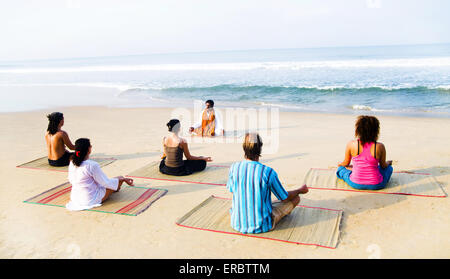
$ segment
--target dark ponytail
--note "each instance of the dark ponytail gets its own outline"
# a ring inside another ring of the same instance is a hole
[[[89,151],[90,145],[91,147],[90,140],[86,138],[80,138],[75,141],[75,152],[72,154],[71,159],[74,165],[78,166],[82,165],[81,164],[85,159]]]
[[[58,130],[58,127],[60,123],[63,118],[63,114],[59,112],[54,112],[46,116],[48,117],[49,122],[47,130],[51,135],[55,134]]]

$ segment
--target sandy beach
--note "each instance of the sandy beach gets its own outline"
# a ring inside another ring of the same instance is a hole
[[[154,108],[70,107],[26,112],[0,113],[1,134],[0,141],[1,150],[0,171],[2,179],[0,190],[0,258],[450,258],[450,199],[440,198],[319,190],[312,190],[302,197],[300,204],[344,210],[340,238],[336,249],[330,249],[188,229],[175,225],[176,220],[211,195],[232,197],[225,187],[151,180],[134,179],[137,186],[166,188],[169,192],[143,213],[135,217],[89,212],[71,212],[62,208],[22,203],[26,199],[67,181],[67,173],[15,168],[20,164],[46,155],[44,138],[47,122],[45,115],[53,111],[62,111],[65,117],[64,129],[73,141],[81,137],[90,137],[93,147],[93,154],[117,158],[115,162],[102,169],[109,176],[125,175],[159,158],[161,154],[161,138],[168,133],[165,125],[174,109]],[[310,167],[325,168],[336,166],[343,158],[346,143],[353,138],[356,114],[328,114],[293,112],[279,112],[279,148],[276,154],[263,154],[261,162],[274,168],[287,189],[298,187]],[[450,193],[450,118],[418,118],[394,116],[377,116],[381,123],[380,141],[386,145],[388,159],[392,159],[394,170],[414,171],[433,174],[445,192]],[[236,141],[229,143],[190,143],[190,150],[195,155],[211,156],[216,164],[229,164],[243,159],[241,143]]]

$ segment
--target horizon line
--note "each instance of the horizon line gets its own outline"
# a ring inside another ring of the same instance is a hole
[[[211,53],[235,52],[256,51],[286,50],[299,50],[303,49],[307,50],[314,49],[322,49],[345,48],[360,48],[383,47],[390,47],[413,46],[420,46],[443,45],[450,45],[450,42],[441,42],[437,43],[427,43],[405,44],[392,44],[370,45],[339,46],[329,46],[307,47],[274,48],[245,49],[212,50],[204,51],[197,51],[175,52],[156,52],[152,53],[130,54],[115,55],[99,56],[82,56],[76,57],[54,58],[37,58],[29,59],[7,60],[0,60],[0,63],[23,62],[51,61],[70,60],[96,59],[122,57],[137,57],[141,56],[162,55],[190,54]]]

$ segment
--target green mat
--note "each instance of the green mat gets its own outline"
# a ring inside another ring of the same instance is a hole
[[[154,202],[167,193],[167,190],[163,189],[159,189],[124,185],[119,192],[112,194],[101,206],[86,210],[98,212],[119,214],[131,216],[136,216],[146,210]],[[68,182],[50,189],[44,192],[24,201],[25,203],[45,205],[60,207],[65,208],[65,206],[70,200],[71,184]]]

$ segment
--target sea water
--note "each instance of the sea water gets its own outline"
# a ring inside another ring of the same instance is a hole
[[[218,106],[249,107],[277,107],[283,110],[305,111],[312,112],[387,114],[441,117],[450,117],[450,44],[429,45],[356,47],[229,51],[215,52],[139,55],[131,56],[0,62],[0,87],[2,102],[0,111],[12,111],[37,109],[44,104],[43,97],[55,106],[101,104],[115,106],[163,106],[192,106],[195,100],[213,99]],[[25,86],[29,95],[27,105],[9,96],[5,89],[13,86]],[[58,99],[42,89],[61,86],[82,87],[83,92],[70,90],[58,92]],[[89,87],[117,89],[114,94],[93,96],[89,91]]]

